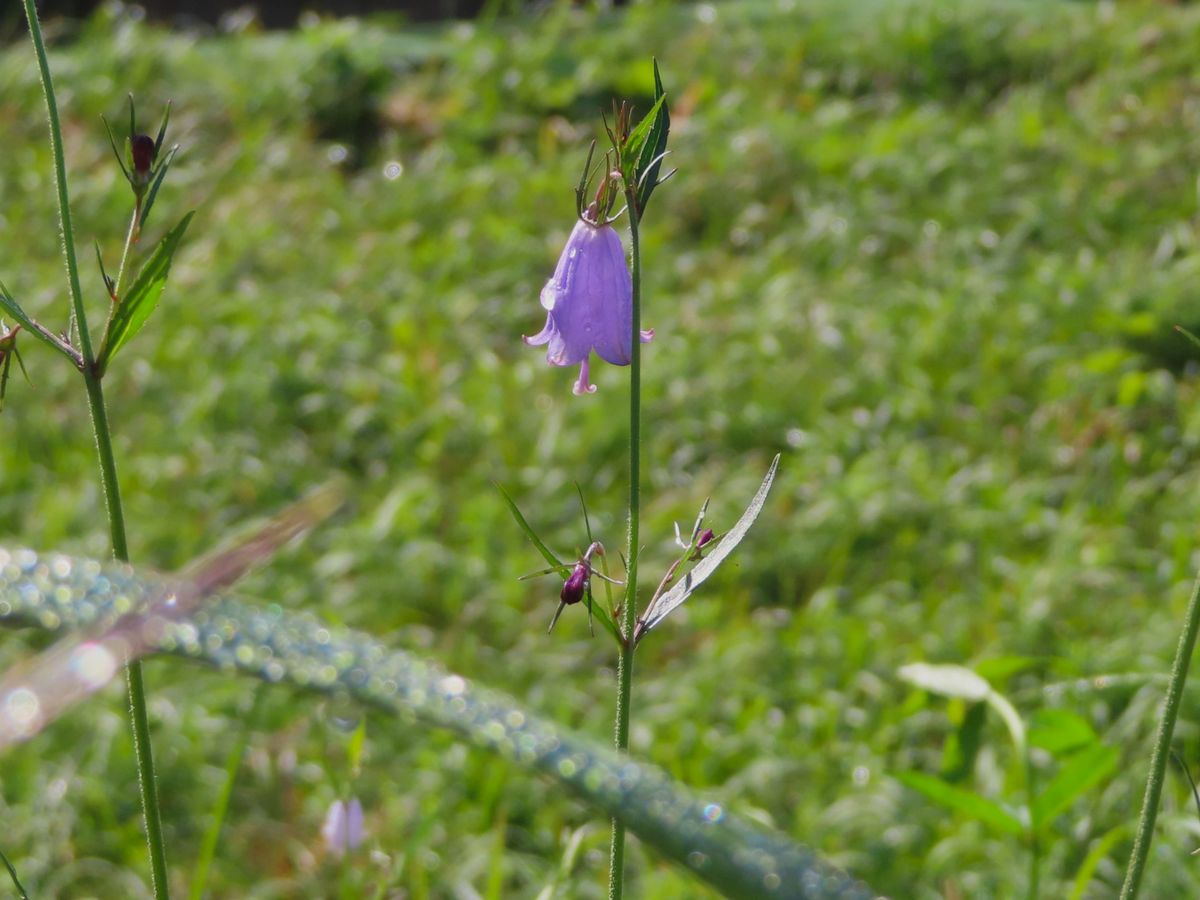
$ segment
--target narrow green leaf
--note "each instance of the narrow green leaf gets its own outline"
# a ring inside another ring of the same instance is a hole
[[[1200,338],[1187,329],[1180,325],[1175,325],[1174,328],[1193,344],[1198,348],[1200,348]]]
[[[19,898],[19,900],[28,900],[28,896],[18,877],[16,870],[4,853],[0,850],[0,861],[7,870]]]
[[[948,783],[938,778],[919,772],[901,772],[894,776],[898,781],[944,807],[977,820],[1001,832],[1013,835],[1024,834],[1024,826],[1019,819],[999,803]]]
[[[549,549],[532,528],[506,490],[497,482],[493,482],[508,506],[515,520],[549,565],[558,571],[564,578],[571,574],[571,567],[565,564]]]
[[[116,308],[109,320],[104,339],[97,357],[97,368],[102,375],[113,357],[143,326],[156,307],[166,283],[173,257],[195,211],[188,213],[163,239],[147,261],[130,287],[119,300]]]
[[[132,183],[132,177],[126,163],[123,155],[119,149],[106,118],[101,114],[102,123],[104,123],[109,140],[115,157],[126,179]]]
[[[654,60],[655,95],[658,106],[653,125],[639,155],[637,168],[638,182],[638,204],[640,212],[644,213],[651,195],[659,183],[659,173],[663,156],[666,152],[670,125],[670,118],[657,61]]]
[[[1050,782],[1042,787],[1032,810],[1033,827],[1037,831],[1044,830],[1081,795],[1109,776],[1115,769],[1120,755],[1116,748],[1101,744],[1095,744],[1079,752],[1067,760]]]
[[[12,359],[16,354],[15,345],[13,349],[0,353],[0,412],[3,412]]]
[[[1099,865],[1108,855],[1117,843],[1125,838],[1130,828],[1129,823],[1123,823],[1113,828],[1094,844],[1077,871],[1069,900],[1082,900],[1094,874]]]
[[[159,153],[163,145],[172,107],[172,101],[168,101],[165,107],[164,113],[155,141],[155,154]]]
[[[46,334],[22,308],[10,294],[4,284],[0,281],[0,305],[6,313],[19,323],[30,334],[61,353],[63,349],[54,341],[50,335]]]
[[[687,600],[691,595],[720,565],[744,538],[762,510],[778,469],[780,457],[777,453],[757,492],[739,520],[699,563],[669,590],[662,594],[647,611],[639,625],[635,636],[636,640],[653,628]]]
[[[644,152],[653,152],[653,146],[648,146],[648,140],[652,129],[665,102],[665,96],[659,96],[655,103],[647,113],[630,132],[623,148],[623,153],[627,153],[635,162],[635,177],[639,177],[643,170],[639,168],[642,162],[642,156]]]
[[[589,186],[591,175],[592,161],[596,144],[595,139],[590,144],[585,164],[581,173],[580,179],[575,191],[577,203],[577,214],[582,214],[583,210],[587,207],[585,196]]]
[[[585,523],[585,525],[589,547],[594,541],[594,539],[590,524],[590,521],[582,489],[578,482],[575,482]]]
[[[253,725],[257,723],[257,714],[264,691],[261,682],[255,688],[248,714],[240,717],[235,736],[229,748],[226,758],[224,781],[209,819],[209,823],[202,840],[189,891],[189,900],[203,900],[208,879],[218,846],[223,824],[226,818],[237,776]]]
[[[619,647],[622,643],[620,633],[617,626],[603,605],[595,602],[592,596],[592,588],[590,582],[587,589],[589,602],[591,603],[591,612],[595,619],[599,621],[617,642]]]
[[[95,243],[95,249],[98,266],[105,286],[110,298],[115,300],[114,293],[114,281],[107,273],[102,257],[102,253],[98,240]]]
[[[900,678],[921,689],[941,696],[958,698],[975,702],[986,700],[992,692],[990,685],[973,671],[963,666],[920,663],[912,663],[901,667],[897,672]]]
[[[144,228],[162,183],[173,160],[179,149],[179,145],[174,145],[158,167],[157,171],[148,191],[142,209],[138,227]]]
[[[34,321],[29,316],[12,297],[5,286],[4,282],[0,282],[0,306],[4,307],[4,311],[17,320],[18,324],[32,335],[41,339],[44,343],[48,343],[50,347],[58,348],[48,337],[34,327]]]
[[[347,749],[347,757],[352,777],[357,778],[360,772],[363,753],[365,749],[367,718],[364,714],[360,719],[358,724],[351,736]]]

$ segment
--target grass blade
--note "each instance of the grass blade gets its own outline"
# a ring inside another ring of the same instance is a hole
[[[571,567],[565,564],[549,549],[532,528],[508,493],[498,482],[493,482],[502,496],[515,520],[549,565],[565,578],[571,574]]]
[[[1012,835],[1022,835],[1025,827],[1018,818],[998,803],[967,790],[950,784],[939,778],[920,772],[901,772],[894,776],[898,781],[944,807],[985,823],[998,831]]]

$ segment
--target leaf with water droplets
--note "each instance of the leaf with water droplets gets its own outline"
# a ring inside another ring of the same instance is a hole
[[[342,483],[335,479],[297,502],[236,543],[201,558],[177,576],[136,581],[137,589],[122,597],[110,620],[102,621],[85,638],[62,640],[30,661],[7,672],[0,681],[0,747],[32,737],[69,708],[107,685],[122,667],[153,650],[171,624],[186,620],[213,593],[232,584],[253,566],[266,560],[285,544],[328,515],[341,503]],[[63,575],[71,575],[71,561],[61,556],[50,564],[63,568]]]
[[[305,691],[351,699],[391,716],[450,730],[466,741],[552,779],[593,806],[599,816],[618,819],[646,843],[728,896],[794,898],[809,900],[868,900],[877,894],[784,835],[751,822],[677,784],[659,770],[525,710],[510,698],[445,670],[435,663],[386,646],[366,634],[339,629],[310,616],[292,614],[279,607],[257,608],[223,596],[196,609],[192,617],[159,616],[142,620],[141,636],[149,650],[202,661],[224,672],[241,672],[273,683],[286,682]],[[130,603],[161,596],[163,582],[140,575],[129,567],[0,547],[0,624],[31,625],[49,630],[95,627],[121,613]],[[0,721],[22,710],[10,691],[0,691]]]

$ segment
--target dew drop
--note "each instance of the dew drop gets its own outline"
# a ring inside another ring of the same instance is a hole
[[[69,661],[69,670],[90,690],[94,690],[106,684],[116,674],[117,664],[112,653],[99,644],[87,642],[72,651]]]
[[[37,731],[41,724],[41,704],[36,694],[29,688],[21,687],[13,690],[0,701],[0,739],[6,735],[20,739],[30,736]]]

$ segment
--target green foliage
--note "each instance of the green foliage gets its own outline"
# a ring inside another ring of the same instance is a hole
[[[120,349],[139,332],[156,307],[166,284],[172,261],[194,212],[189,212],[163,239],[151,254],[128,289],[118,299],[107,324],[105,334],[95,361],[102,375],[111,360]]]
[[[154,207],[165,222],[199,209],[172,266],[170,301],[106,377],[135,560],[172,570],[206,548],[232,523],[295,498],[336,470],[351,474],[353,508],[245,589],[287,607],[312,609],[424,653],[600,740],[610,733],[611,647],[574,607],[546,637],[555,579],[522,582],[532,551],[491,482],[505,483],[555,549],[578,544],[577,478],[599,535],[621,534],[627,437],[621,371],[598,366],[599,393],[582,401],[517,338],[541,325],[537,296],[570,229],[579,163],[614,95],[653,105],[652,54],[671,87],[673,177],[645,221],[647,347],[643,581],[650,590],[677,553],[671,530],[711,494],[711,527],[726,531],[776,452],[785,450],[771,500],[740,552],[639,653],[633,752],[806,840],[890,896],[1019,897],[1025,878],[1022,842],[914,793],[885,774],[910,770],[941,779],[950,740],[979,746],[956,786],[1001,802],[1016,796],[1014,754],[992,709],[973,727],[969,704],[914,691],[894,674],[912,659],[966,663],[1006,693],[1028,722],[1031,753],[1046,784],[1081,746],[1040,747],[1038,711],[1067,711],[1120,753],[1119,768],[1053,818],[1043,841],[1043,896],[1068,896],[1088,861],[1087,896],[1115,896],[1163,684],[1187,591],[1198,541],[1194,499],[1200,489],[1200,385],[1176,323],[1192,329],[1197,267],[1194,69],[1200,46],[1200,9],[1164,4],[799,2],[631,7],[593,15],[559,6],[534,19],[425,31],[328,22],[290,34],[170,35],[131,19],[97,16],[56,52],[80,245],[98,237],[116,259],[129,197],[98,119],[131,90],[151,109],[173,97],[172,133],[184,146]],[[549,784],[506,776],[488,755],[396,724],[370,731],[359,781],[377,860],[361,860],[349,877],[431,898],[503,880],[503,896],[535,896],[572,859],[571,896],[602,896],[607,835]],[[139,895],[145,845],[127,799],[136,795],[120,696],[106,693],[4,760],[5,849],[34,896]],[[320,711],[270,691],[254,728],[209,885],[214,897],[337,891],[339,871],[321,855],[315,835],[336,789],[322,767],[344,709],[333,699]],[[36,389],[13,392],[0,419],[0,532],[6,541],[104,555],[107,539],[77,375],[22,331],[22,352]],[[23,40],[0,55],[5,152],[0,158],[1,275],[26,310],[55,334],[67,327],[39,86]],[[229,734],[242,723],[244,685],[175,664],[148,662],[174,878],[185,885],[221,784]],[[378,138],[359,169],[347,170],[315,135],[304,77],[331,48],[351,44],[356,64],[395,72],[379,91]],[[1144,897],[1200,894],[1187,783],[1172,776]],[[630,896],[696,896],[699,887],[633,846]],[[1200,693],[1188,690],[1177,745],[1186,762],[1200,761]],[[98,272],[83,279],[94,321],[109,307]],[[40,643],[3,635],[4,667]],[[1142,333],[1182,352],[1177,360],[1135,340]],[[991,659],[1025,662],[993,676]]]

